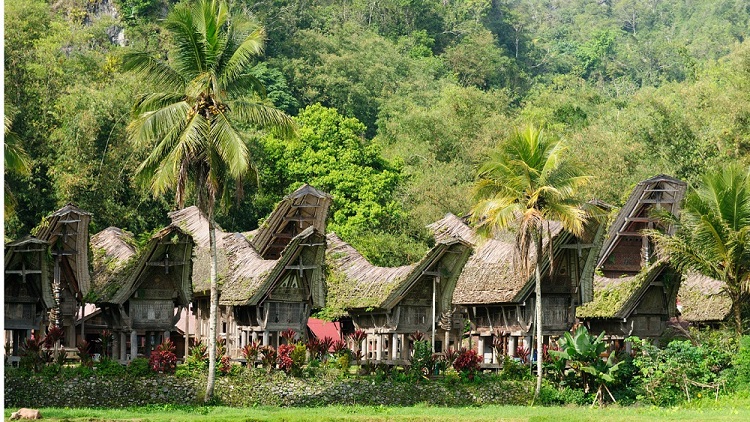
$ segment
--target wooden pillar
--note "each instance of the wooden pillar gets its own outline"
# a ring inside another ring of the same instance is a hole
[[[258,333],[256,331],[252,331],[252,340],[253,342],[257,342],[258,340]]]
[[[130,354],[130,358],[131,360],[136,358],[137,356],[138,340],[137,336],[137,332],[133,329],[130,334],[131,347]]]
[[[127,336],[125,332],[121,331],[119,334],[119,340],[120,338],[119,347],[119,359],[120,361],[124,361],[126,360],[127,348]]]
[[[439,351],[441,352],[449,349],[450,345],[450,330],[446,330],[444,334],[444,341],[443,350]]]
[[[167,340],[171,340],[171,331],[169,330],[165,330],[163,336],[164,334],[163,342],[166,342]]]
[[[119,348],[120,337],[118,333],[113,333],[112,336],[112,340],[111,344],[112,350],[111,357],[113,361],[115,361],[119,360],[119,358],[120,346]]]
[[[269,334],[267,330],[264,330],[263,333],[263,345],[269,345]]]
[[[482,336],[478,336],[477,345],[477,350],[478,354],[482,359],[482,363],[484,363],[484,347],[485,341],[483,337]]]
[[[510,357],[514,357],[517,347],[517,337],[513,336],[509,336],[508,341],[508,356]]]
[[[184,340],[185,343],[184,348],[184,356],[186,359],[189,354],[190,338],[190,316],[191,318],[190,309],[191,303],[188,303],[185,309],[186,325]]]
[[[380,334],[376,334],[376,350],[375,359],[379,362],[382,358],[382,335]]]
[[[391,350],[390,354],[391,360],[393,360],[397,359],[398,351],[398,345],[397,347],[398,341],[398,334],[394,332],[391,336]]]

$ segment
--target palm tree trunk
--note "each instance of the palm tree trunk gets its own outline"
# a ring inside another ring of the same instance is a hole
[[[217,281],[217,257],[215,233],[215,224],[213,214],[211,211],[208,216],[209,220],[209,232],[210,262],[210,299],[209,322],[209,334],[208,332],[209,342],[208,346],[209,352],[209,363],[205,402],[209,402],[212,398],[214,390],[216,371],[216,350],[217,336],[216,332],[217,326],[218,302]]]
[[[539,399],[542,381],[543,370],[542,367],[542,326],[541,281],[542,247],[542,242],[541,235],[537,235],[535,240],[536,252],[535,281],[535,287],[536,335],[537,339],[536,343],[537,359],[537,380],[534,399],[535,401]]]

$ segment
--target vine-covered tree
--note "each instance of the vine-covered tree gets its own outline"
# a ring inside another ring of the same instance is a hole
[[[179,5],[169,15],[164,25],[171,35],[174,45],[168,61],[158,59],[145,52],[130,53],[124,57],[124,67],[154,82],[154,91],[141,95],[134,105],[134,117],[129,126],[129,137],[134,143],[152,145],[152,151],[138,169],[139,179],[147,181],[154,194],[161,194],[174,188],[178,205],[182,208],[192,186],[198,207],[208,216],[211,262],[210,274],[209,371],[205,401],[211,400],[214,388],[216,357],[216,326],[218,305],[214,214],[216,202],[223,195],[227,180],[243,178],[252,168],[242,125],[275,128],[287,136],[293,132],[293,120],[264,100],[265,90],[257,78],[248,72],[252,62],[263,51],[264,29],[241,15],[231,15],[226,2],[219,0],[202,0],[191,6]]]

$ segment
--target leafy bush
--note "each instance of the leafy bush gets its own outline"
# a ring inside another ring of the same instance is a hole
[[[504,358],[501,374],[501,378],[505,380],[527,380],[533,378],[530,367],[526,365],[519,361],[513,359],[506,355]]]
[[[185,363],[188,370],[193,371],[203,371],[207,369],[208,365],[208,352],[207,345],[201,342],[194,346],[189,349],[189,353],[185,360]]]
[[[145,358],[136,358],[131,360],[127,367],[127,373],[134,377],[147,377],[152,375],[153,373],[149,364],[149,360]]]
[[[171,374],[175,372],[176,368],[177,358],[174,352],[175,348],[171,340],[166,340],[165,342],[158,346],[156,350],[152,351],[149,361],[149,365],[154,372]]]
[[[746,388],[750,388],[750,336],[745,335],[741,338],[738,352],[732,359],[732,363],[734,367],[735,382],[741,387]]]
[[[458,356],[453,363],[453,367],[460,373],[466,375],[469,380],[473,380],[475,375],[480,369],[480,365],[483,359],[474,349],[467,350],[462,348]]]
[[[570,404],[579,405],[589,404],[591,400],[587,396],[581,389],[574,389],[567,387],[558,388],[545,383],[540,392],[540,401],[542,405],[550,406],[555,405],[566,405]]]
[[[260,348],[261,359],[262,365],[270,371],[275,367],[276,361],[276,351],[273,347],[269,345],[265,345]]]
[[[97,375],[107,377],[118,376],[123,376],[126,372],[125,366],[114,360],[110,358],[106,357],[102,357],[102,359],[97,363],[96,367],[96,371]]]
[[[602,354],[607,350],[607,345],[603,340],[605,333],[603,332],[597,337],[591,336],[585,326],[581,325],[573,334],[566,332],[558,343],[560,350],[550,350],[549,354],[566,362],[570,368],[567,373],[572,372],[576,375],[575,379],[579,380],[586,394],[596,388],[596,399],[601,405],[604,400],[604,390],[614,399],[607,385],[613,383],[621,362],[615,362],[615,354],[613,353],[606,359],[601,358]]]
[[[242,348],[242,353],[247,362],[249,368],[254,365],[253,364],[257,358],[259,353],[260,347],[260,343],[257,341],[253,341]]]
[[[662,349],[658,349],[646,340],[632,338],[637,354],[632,363],[638,368],[638,373],[634,378],[637,387],[638,399],[662,406],[667,405],[673,405],[687,399],[691,389],[694,393],[696,388],[700,388],[696,383],[703,385],[714,385],[725,382],[721,372],[729,366],[733,350],[721,350],[709,343],[702,345],[695,345],[688,341],[673,341]]]
[[[424,377],[431,375],[434,369],[435,361],[432,355],[431,345],[429,341],[425,340],[418,340],[414,342],[414,351],[411,362],[411,370]]]

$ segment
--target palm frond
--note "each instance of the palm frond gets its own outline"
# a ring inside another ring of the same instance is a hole
[[[254,101],[246,100],[236,100],[230,102],[230,108],[233,114],[237,116],[240,121],[263,128],[273,130],[281,136],[286,138],[295,136],[296,132],[296,125],[293,119],[284,112],[266,104]]]
[[[129,52],[123,56],[123,70],[127,72],[131,72],[137,75],[141,78],[154,84],[165,91],[180,92],[184,89],[185,81],[181,74],[171,67],[166,62],[157,59],[145,52]]]
[[[258,27],[246,37],[233,53],[222,73],[223,78],[222,83],[226,86],[230,85],[238,78],[245,74],[248,67],[254,58],[263,54],[265,32],[262,27]]]

